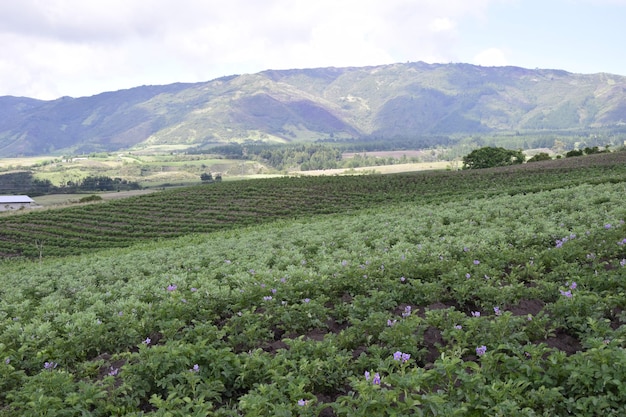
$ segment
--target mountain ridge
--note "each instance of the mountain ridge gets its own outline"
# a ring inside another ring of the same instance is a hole
[[[431,64],[415,62],[363,67],[335,67],[263,71],[253,74],[232,75],[204,82],[145,86],[77,98],[66,97],[45,101],[24,97],[0,96],[0,156],[26,156],[58,152],[75,153],[122,150],[139,145],[165,145],[196,146],[253,140],[282,143],[333,138],[357,138],[371,136],[384,138],[429,135],[467,135],[505,131],[544,131],[589,129],[621,126],[626,123],[626,77],[607,73],[577,74],[559,70],[512,67],[485,67],[468,64]]]

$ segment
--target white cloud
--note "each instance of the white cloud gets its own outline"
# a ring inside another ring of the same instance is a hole
[[[417,60],[447,62],[455,59],[456,26],[459,20],[482,16],[490,3],[502,0],[316,0],[136,0],[1,0],[0,5],[0,94],[26,95],[42,98],[53,98],[63,95],[86,95],[144,84],[160,84],[181,81],[205,81],[219,76],[270,69],[373,65]]]
[[[442,32],[449,31],[454,29],[456,25],[455,22],[448,18],[437,18],[432,21],[430,25],[430,29],[436,32]]]
[[[484,50],[474,56],[473,61],[474,64],[485,66],[504,66],[508,65],[508,61],[505,54],[501,49],[495,48],[491,48]]]

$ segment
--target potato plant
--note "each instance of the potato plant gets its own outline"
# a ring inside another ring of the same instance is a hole
[[[626,330],[626,231],[622,171],[605,167],[584,179],[573,174],[566,186],[554,186],[558,177],[519,170],[508,184],[486,173],[479,192],[442,183],[440,192],[421,202],[395,198],[347,211],[325,207],[336,214],[276,219],[272,222],[158,240],[137,240],[133,246],[91,251],[85,255],[5,260],[0,266],[0,413],[4,416],[190,416],[362,416],[447,415],[472,416],[623,415],[626,410],[625,356]],[[531,185],[537,192],[516,193],[511,183]],[[319,184],[342,184],[346,179],[326,178]],[[80,221],[88,224],[90,210],[85,207]],[[285,178],[286,185],[296,188],[304,183]],[[102,242],[114,237],[102,229]],[[191,208],[184,218],[198,216]],[[453,197],[444,198],[446,186]]]

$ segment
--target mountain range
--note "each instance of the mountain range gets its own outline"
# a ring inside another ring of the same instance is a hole
[[[416,62],[366,67],[269,70],[253,74],[235,75],[198,83],[178,83],[160,86],[144,86],[78,98],[64,97],[49,101],[9,96],[0,97],[0,157],[25,156],[59,153],[85,153],[97,151],[117,151],[139,145],[180,145],[194,147],[250,140],[283,143],[321,139],[375,137],[386,138],[524,131],[566,131],[617,127],[626,124],[626,77],[607,73],[577,74],[561,70],[509,67],[485,67],[466,64],[430,64]]]

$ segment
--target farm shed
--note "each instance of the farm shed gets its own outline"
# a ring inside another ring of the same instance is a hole
[[[29,197],[24,195],[14,195],[12,196],[0,196],[0,212],[3,211],[17,210],[25,208],[30,208],[36,206],[35,201]]]

